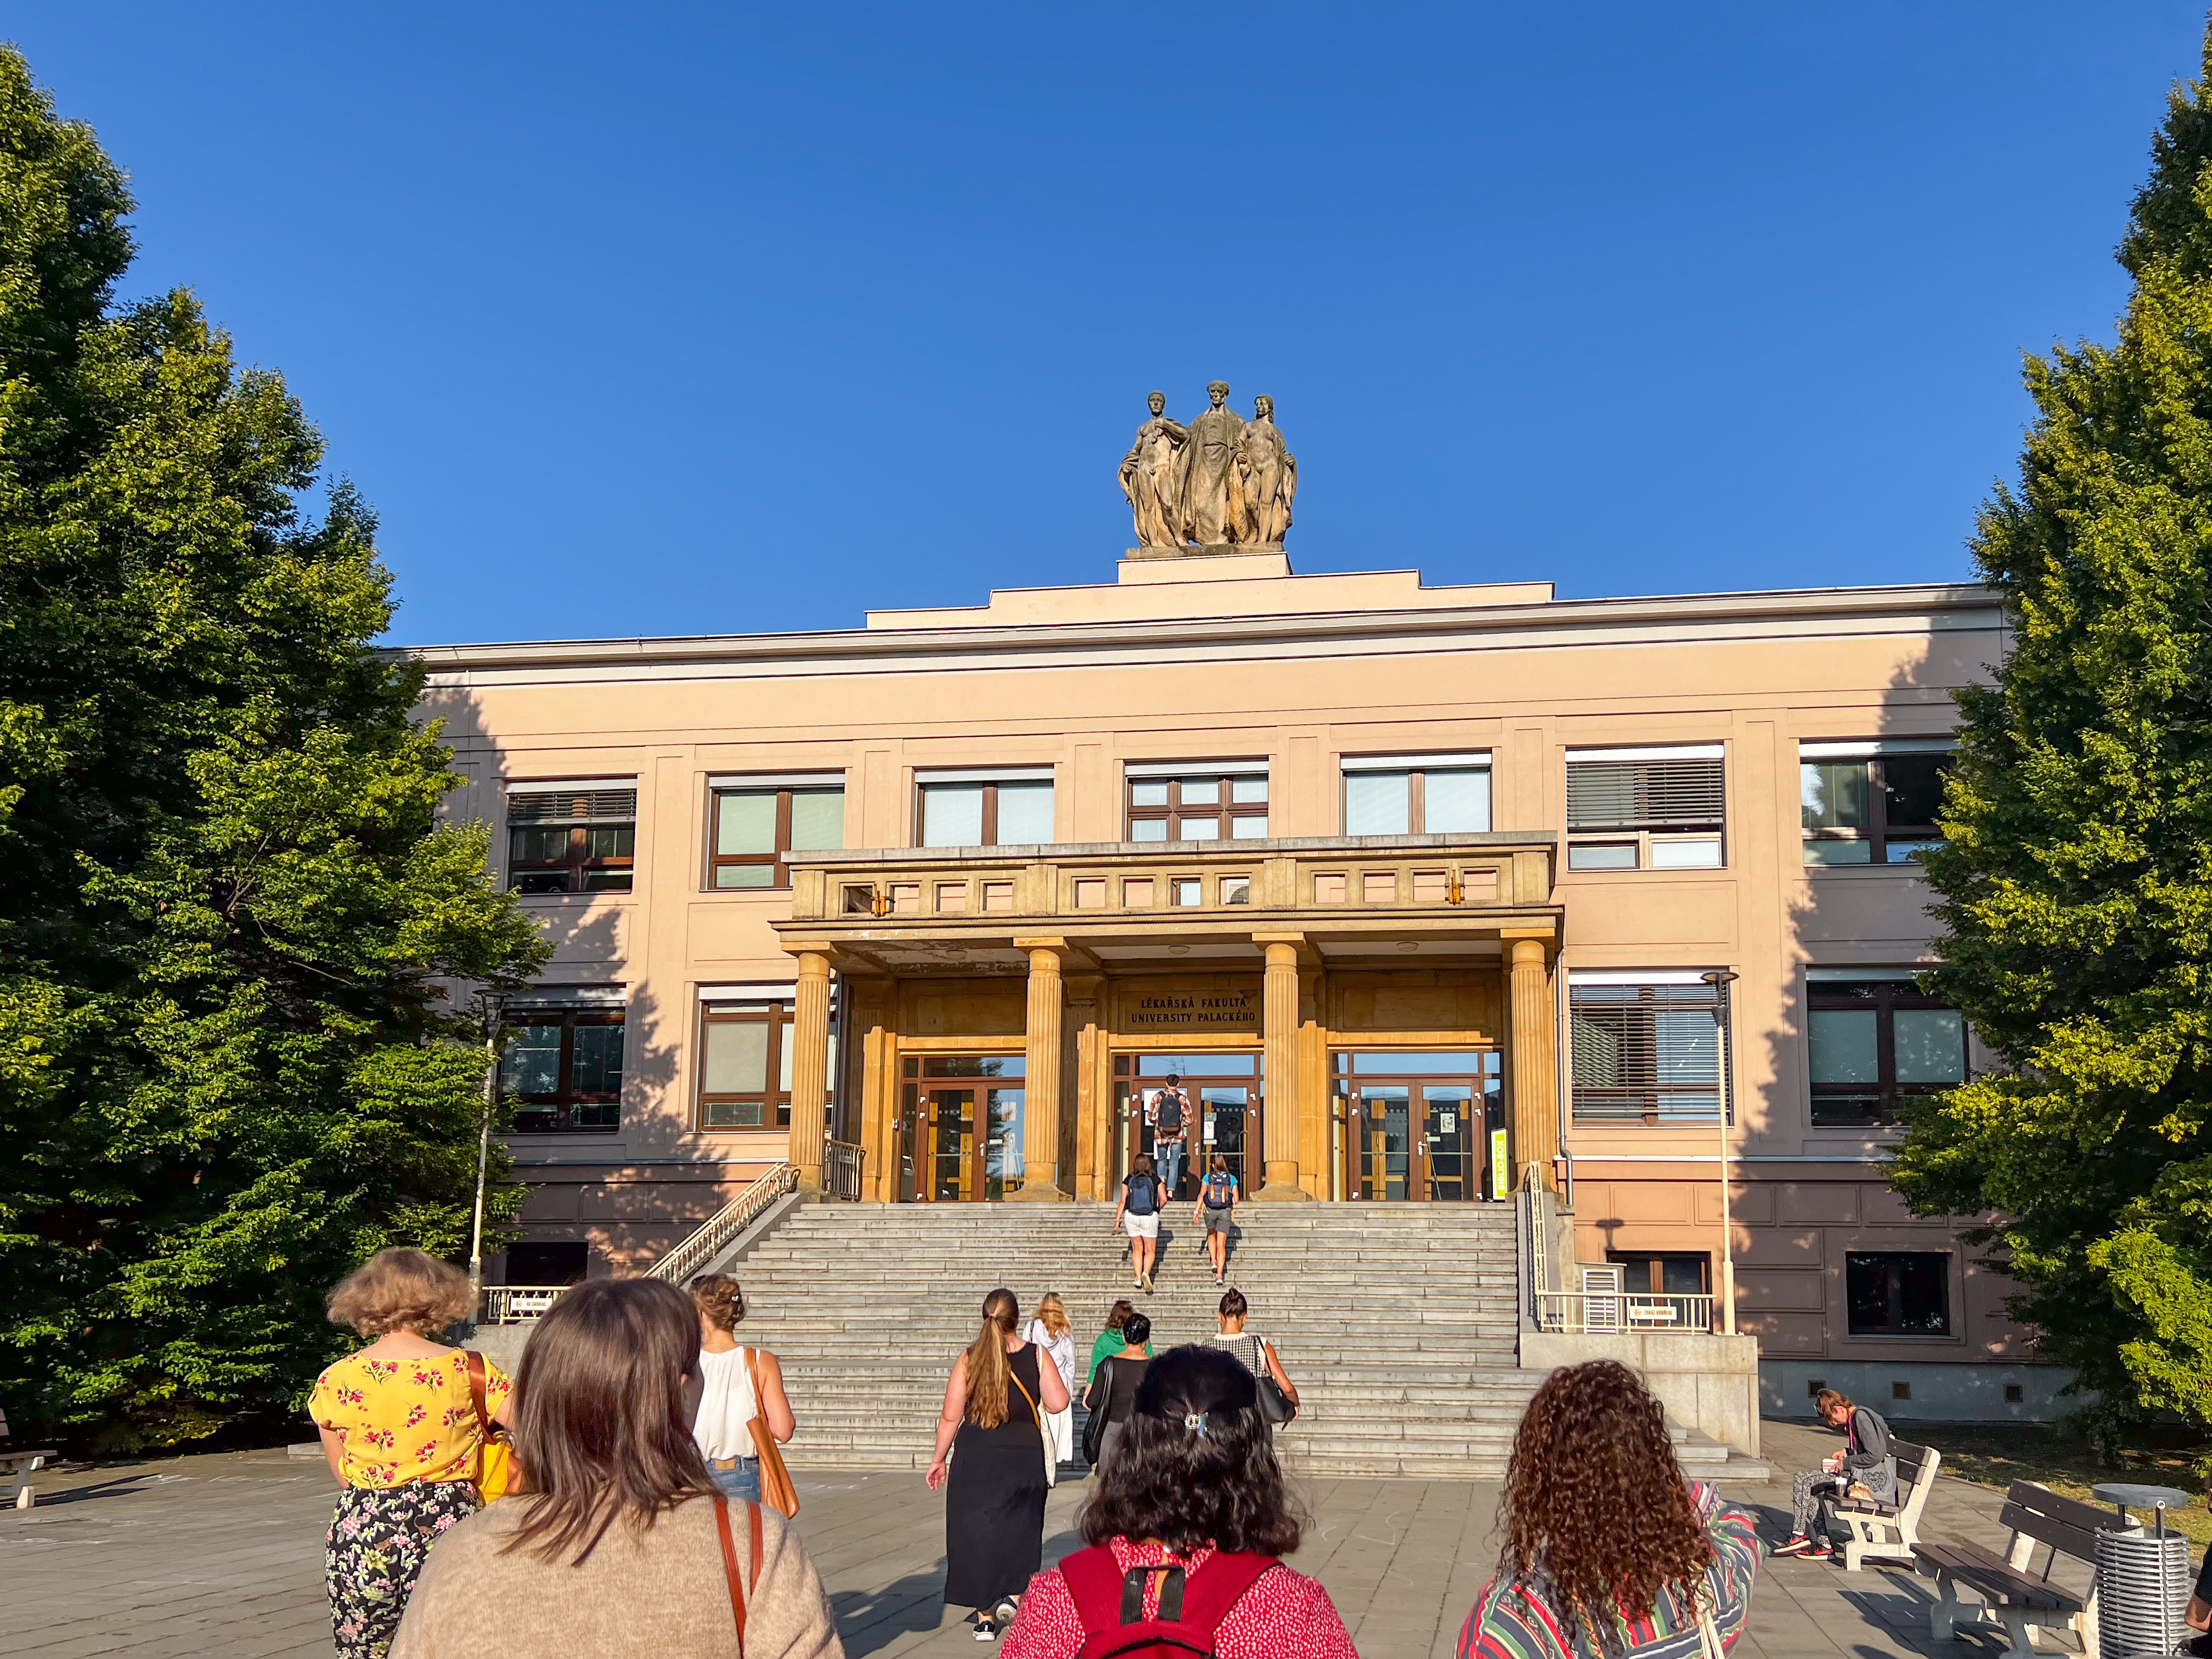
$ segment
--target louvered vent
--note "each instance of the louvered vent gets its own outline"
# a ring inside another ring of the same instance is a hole
[[[1724,817],[1723,762],[1718,758],[1576,761],[1568,765],[1568,819],[1571,830],[1695,831],[1720,830]]]
[[[635,820],[637,792],[634,788],[624,788],[511,793],[507,797],[508,822],[512,824],[552,823],[631,823]]]
[[[1720,1034],[1714,992],[1702,985],[1572,984],[1570,993],[1573,1109],[1576,1118],[1645,1121],[1714,1120],[1720,1109]]]

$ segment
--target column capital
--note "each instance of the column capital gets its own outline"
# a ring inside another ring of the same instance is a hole
[[[1313,945],[1308,933],[1303,930],[1256,930],[1250,936],[1255,945],[1260,947],[1269,963],[1290,962],[1310,967],[1322,966],[1322,958],[1317,948]],[[1287,951],[1287,956],[1278,956],[1278,950]]]
[[[1510,939],[1510,962],[1516,969],[1527,965],[1543,967],[1549,957],[1548,939],[1540,938],[1522,937]]]

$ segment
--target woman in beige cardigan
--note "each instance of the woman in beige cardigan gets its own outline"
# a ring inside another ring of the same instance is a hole
[[[698,1322],[690,1298],[662,1280],[591,1280],[567,1292],[533,1332],[516,1376],[514,1441],[518,1476],[507,1496],[453,1527],[431,1554],[391,1650],[391,1659],[722,1659],[737,1651],[737,1619],[720,1523],[727,1516],[747,1659],[842,1659],[842,1651],[821,1581],[794,1530],[776,1512],[721,1498],[691,1433]]]

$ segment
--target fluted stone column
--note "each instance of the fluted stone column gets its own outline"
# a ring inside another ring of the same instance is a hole
[[[829,1075],[830,957],[815,951],[799,952],[793,1023],[790,1032],[793,1044],[791,1127],[788,1158],[798,1169],[799,1191],[813,1194],[821,1192]]]
[[[1536,1164],[1544,1187],[1556,1186],[1557,1123],[1555,1015],[1547,967],[1547,948],[1542,939],[1525,938],[1512,940],[1510,959],[1510,1004],[1513,1049],[1510,1058],[1511,1158],[1516,1188],[1528,1165]]]
[[[1266,959],[1262,1007],[1265,1184],[1254,1196],[1259,1200],[1297,1201],[1310,1199],[1301,1184],[1300,1097],[1298,1089],[1300,983],[1297,942],[1279,939],[1262,939]]]
[[[1023,1137],[1024,1182],[1014,1197],[1020,1201],[1059,1201],[1070,1197],[1059,1190],[1057,1171],[1062,1073],[1062,1033],[1064,993],[1061,961],[1058,949],[1031,946],[1028,951],[1024,1133]]]

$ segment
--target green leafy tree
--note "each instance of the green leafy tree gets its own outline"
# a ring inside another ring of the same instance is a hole
[[[2205,81],[2176,89],[2118,257],[2135,283],[2114,345],[2081,344],[2028,361],[2025,379],[2039,415],[2026,442],[2017,489],[2001,489],[1983,513],[1973,547],[1982,576],[2004,599],[2013,637],[1992,684],[1961,694],[1962,725],[1943,825],[1948,845],[1926,860],[1944,933],[1931,985],[1962,1009],[2010,1068],[1966,1084],[1915,1116],[1893,1172],[1896,1188],[1921,1212],[1995,1216],[1968,1238],[1990,1243],[2023,1288],[2014,1311],[2041,1329],[2047,1351],[2106,1395],[2106,1420],[2160,1407],[2212,1424],[2212,38]]]
[[[294,1402],[337,1343],[319,1306],[332,1279],[386,1243],[463,1253],[471,1218],[484,1049],[474,1012],[447,994],[526,979],[544,949],[526,916],[487,881],[485,829],[441,823],[440,800],[457,782],[434,732],[410,720],[420,680],[405,660],[371,647],[393,608],[369,513],[342,483],[319,523],[301,515],[323,446],[275,374],[240,368],[188,292],[120,307],[114,290],[131,257],[124,180],[84,125],[59,119],[19,54],[0,48],[0,1395],[18,1419],[94,1425],[111,1444],[181,1440]]]

